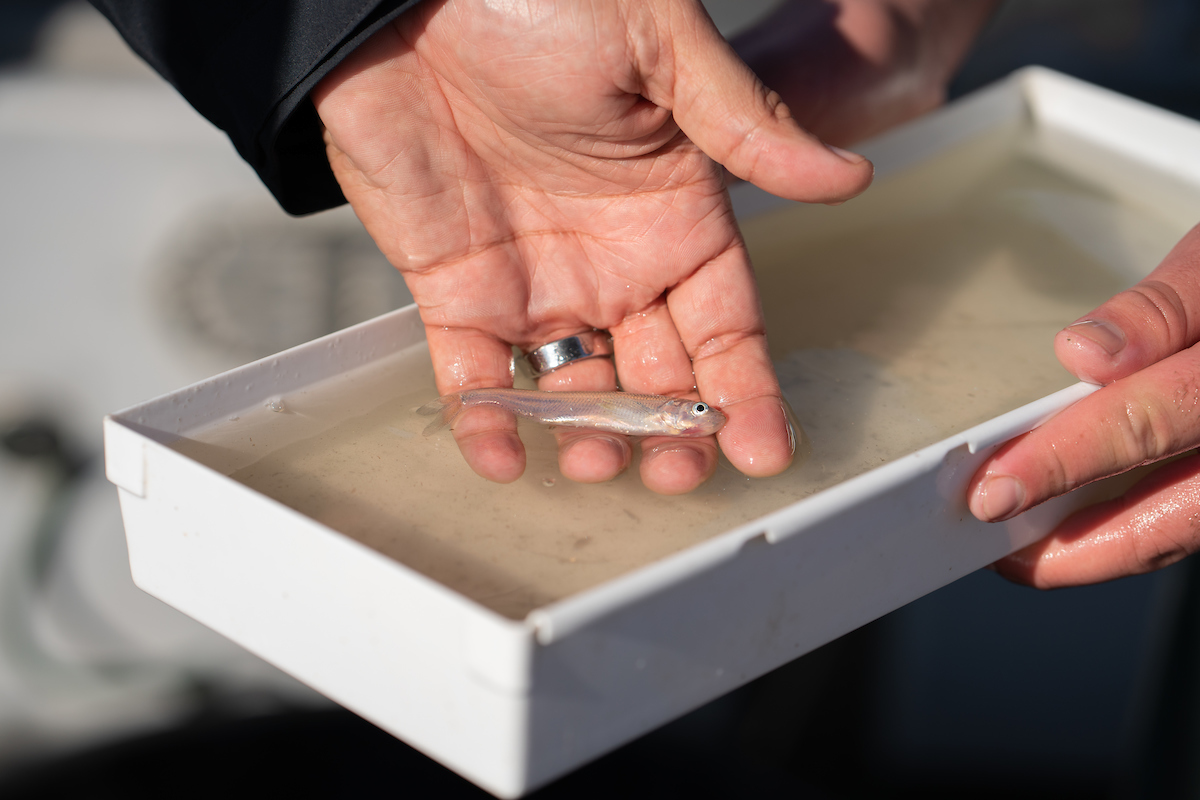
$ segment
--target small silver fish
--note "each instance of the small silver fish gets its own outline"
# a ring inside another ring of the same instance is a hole
[[[424,435],[430,435],[453,421],[466,408],[483,405],[499,406],[516,415],[527,417],[543,424],[591,429],[636,436],[661,435],[695,437],[715,434],[726,422],[726,416],[716,407],[701,401],[622,392],[547,392],[502,388],[470,390],[441,397],[417,409],[418,415],[438,415],[424,430]]]

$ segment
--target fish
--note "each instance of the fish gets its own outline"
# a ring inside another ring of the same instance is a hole
[[[719,408],[707,402],[682,398],[621,392],[549,392],[504,388],[484,388],[443,396],[418,408],[419,415],[436,417],[424,430],[424,435],[430,435],[450,424],[466,409],[478,406],[496,406],[546,425],[583,428],[635,436],[663,435],[685,437],[701,437],[715,434],[726,423],[726,416]]]

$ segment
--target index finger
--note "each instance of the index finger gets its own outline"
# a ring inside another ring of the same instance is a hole
[[[1061,362],[1081,379],[1108,385],[1033,431],[1006,445],[983,465],[974,478],[968,502],[973,514],[984,521],[1000,520],[1085,483],[1186,450],[1200,441],[1200,421],[1193,412],[1200,399],[1200,288],[1200,225],[1192,229],[1145,280],[1112,298],[1090,314],[1059,333],[1055,347]]]
[[[728,421],[717,435],[722,451],[738,470],[755,478],[775,475],[789,467],[795,452],[795,437],[787,418],[778,381],[768,352],[763,315],[757,285],[740,235],[732,245],[669,292],[667,302],[680,336],[692,361],[697,387],[702,398],[721,407]]]
[[[471,389],[512,385],[512,346],[478,330],[427,325],[426,332],[439,395],[446,395]],[[500,483],[509,483],[518,479],[524,471],[526,460],[524,448],[518,436],[515,416],[502,409],[485,406],[467,409],[453,424],[452,433],[464,458],[473,471],[485,478]]]
[[[1055,343],[1056,354],[1065,367],[1082,380],[1104,384],[1130,375],[1200,341],[1200,228],[1199,224],[1185,236],[1150,275],[1133,287],[1117,295],[1058,334]]]
[[[1200,404],[1200,344],[1104,387],[1027,434],[1006,445],[982,467],[973,480],[969,506],[976,517],[986,521],[1006,519],[1038,503],[1095,480],[1106,477],[1189,450],[1200,443],[1200,422],[1195,413]]]

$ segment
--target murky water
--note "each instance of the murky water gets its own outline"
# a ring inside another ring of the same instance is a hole
[[[605,485],[576,485],[559,476],[551,434],[534,426],[521,427],[529,452],[527,472],[516,484],[494,485],[474,475],[463,462],[448,431],[426,438],[413,409],[435,396],[431,368],[423,346],[401,353],[336,381],[281,398],[176,443],[177,449],[510,617],[610,579],[1073,383],[1056,361],[1050,345],[1056,332],[1152,267],[1186,230],[1185,219],[1200,219],[1200,199],[1166,182],[1161,192],[1126,191],[1128,164],[1086,158],[1086,147],[1059,140],[1038,140],[1010,131],[981,139],[926,164],[881,181],[863,197],[837,208],[792,206],[743,224],[763,290],[772,350],[785,392],[804,431],[800,457],[793,468],[778,478],[751,481],[724,465],[707,485],[685,497],[660,497],[642,488],[635,470]]]

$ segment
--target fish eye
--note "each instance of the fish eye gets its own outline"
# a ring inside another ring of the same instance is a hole
[[[700,402],[694,404],[692,408],[692,412],[697,415],[703,415],[709,410],[709,406],[706,403]]]

